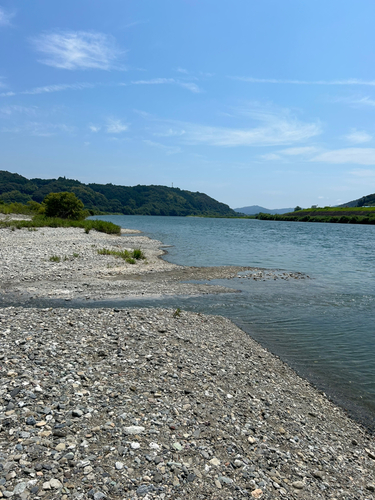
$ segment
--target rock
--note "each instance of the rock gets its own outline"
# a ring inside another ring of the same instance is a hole
[[[94,493],[93,498],[95,500],[102,500],[107,497],[106,496],[103,492],[99,491],[98,491]]]
[[[145,428],[141,426],[130,426],[128,427],[124,427],[123,432],[127,435],[135,435],[142,434],[145,430]]]
[[[143,484],[137,488],[136,492],[139,497],[142,497],[154,491],[154,489],[155,489],[153,485],[147,485]]]
[[[219,476],[219,478],[218,478],[221,483],[226,484],[231,484],[233,483],[233,479],[230,478],[226,476]]]
[[[118,470],[122,470],[124,468],[124,464],[121,462],[116,462],[115,464],[115,468]]]
[[[72,412],[72,416],[75,417],[79,418],[83,416],[83,411],[79,409],[74,409]]]
[[[183,447],[182,446],[179,442],[175,442],[174,444],[173,442],[173,448],[178,451],[181,451]]]
[[[293,487],[297,489],[303,489],[305,487],[305,483],[301,481],[294,481],[292,484]]]
[[[27,483],[25,482],[21,482],[16,485],[13,491],[13,494],[16,495],[20,495],[25,491],[27,487]]]
[[[32,426],[34,426],[36,423],[36,421],[34,417],[31,416],[26,419],[26,424]]]
[[[256,499],[261,498],[263,494],[263,492],[260,488],[256,489],[251,492],[251,496]]]
[[[373,483],[369,483],[367,484],[366,485],[366,489],[372,492],[375,492],[375,484]]]
[[[208,462],[212,465],[215,466],[219,466],[221,462],[220,461],[220,460],[215,457],[213,458]]]

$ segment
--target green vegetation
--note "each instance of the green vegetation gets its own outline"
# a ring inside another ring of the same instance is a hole
[[[51,193],[72,193],[83,203],[84,207],[92,215],[97,215],[107,213],[146,215],[177,216],[220,216],[225,217],[238,215],[227,205],[219,202],[203,193],[186,191],[178,188],[171,188],[164,186],[144,186],[140,185],[131,187],[108,184],[84,184],[78,181],[60,177],[56,179],[42,179],[36,178],[30,180],[18,174],[14,174],[7,171],[0,171],[0,203],[12,203],[16,202],[22,204],[36,203],[40,204]],[[50,214],[58,217],[58,214]]]
[[[281,215],[277,215],[261,213],[255,217],[262,220],[290,221],[305,222],[339,223],[360,224],[375,224],[375,207],[354,207],[350,208],[346,207],[326,207],[324,208],[316,208],[296,210],[293,212]]]
[[[58,264],[61,260],[61,258],[59,256],[55,255],[51,256],[49,260],[52,262],[57,262]]]
[[[340,207],[346,207],[344,208],[353,207],[368,207],[375,206],[375,193],[374,193],[355,200],[351,201],[339,206]]]
[[[66,192],[62,192],[58,193],[51,193],[46,196],[43,201],[45,215],[48,217],[56,217],[66,219],[78,220],[83,219],[89,215],[88,213],[84,211],[84,206],[81,200],[80,201],[74,193]]]
[[[175,318],[180,317],[181,313],[181,309],[179,308],[178,308],[174,311],[173,316]]]
[[[63,227],[72,227],[83,228],[87,232],[93,229],[99,232],[110,234],[115,234],[120,235],[121,230],[120,226],[114,224],[109,222],[98,220],[75,220],[56,218],[51,218],[40,215],[35,215],[32,220],[0,220],[0,227],[10,227],[18,229],[27,228],[54,227],[52,228]]]
[[[119,251],[111,250],[104,248],[102,249],[98,249],[97,251],[99,255],[110,255],[115,256],[115,257],[124,259],[127,262],[131,264],[135,264],[136,260],[146,259],[143,253],[140,249],[135,249],[131,252],[125,249],[126,250]]]

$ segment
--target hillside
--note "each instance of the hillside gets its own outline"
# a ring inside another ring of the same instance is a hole
[[[250,206],[239,208],[235,208],[234,210],[235,212],[242,213],[248,215],[255,215],[259,213],[280,214],[291,212],[295,209],[291,208],[279,209],[273,209],[273,210],[262,207],[257,205],[252,205],[254,206]]]
[[[85,184],[78,181],[61,177],[57,179],[42,179],[38,178],[28,179],[18,174],[11,173],[7,171],[0,171],[0,199],[6,203],[13,202],[26,203],[30,201],[42,202],[46,195],[52,192],[61,192],[66,191],[73,192],[93,214],[104,213],[117,213],[133,215],[191,216],[200,216],[204,215],[217,216],[234,216],[238,214],[227,205],[219,202],[203,193],[194,192],[163,186],[150,186],[140,185],[132,187],[109,184]]]
[[[375,224],[375,207],[365,208],[367,207],[337,207],[313,208],[300,210],[284,214],[265,214],[265,213],[257,215],[256,218],[263,220],[292,221],[299,222],[315,222],[338,223],[363,224]]]
[[[360,207],[371,206],[375,206],[375,193],[365,196],[364,196],[356,200],[351,201],[341,205],[338,206],[340,207]]]

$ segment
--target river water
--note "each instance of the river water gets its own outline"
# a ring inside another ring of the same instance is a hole
[[[168,245],[166,259],[171,262],[191,266],[239,265],[306,273],[311,279],[297,280],[276,280],[256,281],[247,279],[219,280],[212,282],[238,289],[242,293],[198,297],[176,297],[123,301],[128,306],[143,306],[178,307],[182,309],[226,316],[272,352],[278,355],[299,373],[323,390],[335,401],[370,428],[375,429],[375,333],[374,322],[375,288],[375,226],[264,221],[249,219],[227,219],[127,216],[102,216],[97,218],[111,221],[125,228],[139,229],[147,235]]]

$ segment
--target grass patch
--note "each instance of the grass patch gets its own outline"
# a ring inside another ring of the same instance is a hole
[[[173,316],[175,318],[180,317],[181,313],[181,309],[179,308],[178,308],[174,311]]]
[[[121,235],[121,227],[110,222],[99,220],[73,220],[57,218],[51,218],[38,215],[32,218],[34,219],[28,221],[26,220],[18,221],[6,220],[0,221],[0,227],[9,227],[18,229],[27,228],[30,230],[41,227],[51,227],[56,228],[60,227],[67,228],[71,227],[84,229],[87,234],[91,229],[108,234],[112,234]]]
[[[55,255],[52,256],[48,259],[52,262],[56,262],[58,263],[62,260],[61,259],[59,256]]]
[[[136,260],[146,259],[143,253],[140,249],[134,249],[133,251],[123,250],[121,251],[111,250],[104,248],[102,249],[98,249],[97,251],[99,255],[110,255],[115,256],[115,257],[124,259],[127,263],[134,264],[136,263]]]

